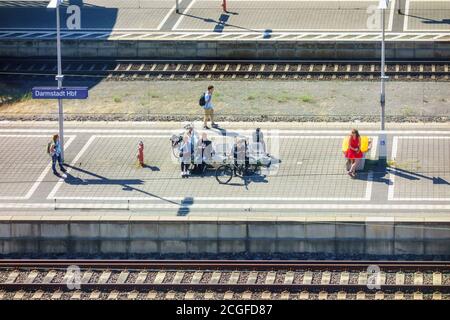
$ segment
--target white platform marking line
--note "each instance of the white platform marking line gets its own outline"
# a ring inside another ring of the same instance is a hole
[[[405,139],[423,140],[435,139],[438,140],[443,140],[450,139],[450,136],[403,136],[398,138]]]
[[[368,159],[373,160],[375,161],[378,148],[378,136],[373,136],[372,139],[372,147],[370,152],[369,157]]]
[[[47,166],[43,171],[36,181],[30,189],[24,198],[25,199],[30,199],[33,194],[34,193],[50,170],[52,166],[52,161],[50,161],[50,162]],[[76,136],[65,136],[70,138],[69,139],[64,145],[64,150],[68,150],[67,149],[74,140],[75,140]]]
[[[191,9],[193,5],[196,1],[197,0],[193,0],[186,8],[182,13],[181,16],[176,22],[172,29],[173,30],[178,30],[178,27],[181,22],[185,16],[187,12]]]
[[[390,4],[390,8],[387,9],[391,12],[389,12],[389,16],[388,31],[392,31],[393,23],[394,14],[395,10],[396,2],[398,0],[393,0]]]
[[[419,210],[434,211],[439,210],[450,211],[450,204],[431,204],[427,205],[423,204],[331,204],[327,203],[319,204],[275,204],[259,203],[220,204],[194,204],[181,206],[191,209],[234,209],[242,211],[245,209],[270,209],[274,210],[283,209],[289,209],[296,210],[300,209],[321,210],[343,210],[347,211],[352,210],[393,210],[404,211]],[[122,209],[126,210],[149,209],[178,209],[181,205],[175,204],[131,204],[129,205],[125,203],[117,204],[93,203],[58,203],[57,209]],[[0,208],[48,208],[55,209],[54,203],[0,203]]]
[[[24,134],[0,134],[1,137],[18,137],[22,138],[23,137],[27,138],[40,137],[38,138],[43,137],[50,138],[49,135],[35,134],[34,135],[28,134],[22,135]],[[48,132],[54,132],[54,130],[52,130]]]
[[[388,201],[390,201],[394,200],[395,178],[395,174],[391,174],[390,172],[389,177],[390,183],[388,187]],[[391,160],[394,162],[397,154],[398,144],[398,136],[394,136],[393,139],[391,156]],[[391,170],[396,170],[392,168],[391,168]]]
[[[70,165],[74,166],[79,159],[84,153],[97,136],[93,135],[89,139],[80,151],[75,157],[72,161]],[[52,190],[47,197],[47,199],[54,199],[54,197],[56,193],[62,185],[64,181],[64,178],[60,178],[53,189]],[[69,168],[67,172],[68,173],[72,171],[72,168]]]
[[[161,29],[166,22],[170,16],[176,9],[176,5],[174,5],[166,15],[163,19],[159,25],[158,25],[156,30],[161,30]]]
[[[408,28],[408,21],[409,13],[410,1],[408,0],[406,0],[404,16],[404,20],[403,29],[404,32],[409,31]]]
[[[260,201],[266,200],[271,201],[363,201],[367,198],[329,198],[295,197],[193,197],[193,201]],[[66,200],[85,200],[108,201],[142,201],[163,202],[165,200],[176,201],[181,201],[185,199],[185,197],[161,197],[165,199],[164,200],[149,197],[56,197],[53,199]]]
[[[373,173],[371,170],[368,174],[367,178],[366,191],[365,199],[366,201],[370,201],[371,200],[373,185]]]

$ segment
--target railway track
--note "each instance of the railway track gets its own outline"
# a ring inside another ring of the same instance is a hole
[[[353,262],[337,261],[333,262],[317,261],[195,261],[88,260],[2,260],[0,264],[0,299],[294,299],[450,299],[450,262]],[[374,276],[372,272],[377,268],[381,271]]]
[[[237,60],[223,61],[176,61],[150,60],[146,61],[124,60],[63,60],[63,74],[68,77],[106,78],[112,80],[162,80],[185,79],[270,79],[283,80],[302,79],[331,80],[335,79],[364,80],[379,79],[380,73],[380,65],[378,61],[256,61]],[[448,81],[450,74],[450,63],[446,61],[416,61],[399,61],[395,62],[387,62],[385,74],[393,79],[414,80],[431,80]],[[0,63],[0,76],[17,78],[24,77],[38,77],[55,76],[57,68],[55,59],[37,59],[13,60],[3,59]]]

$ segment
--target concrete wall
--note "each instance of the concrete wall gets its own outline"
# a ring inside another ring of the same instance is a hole
[[[62,55],[67,58],[118,58],[161,59],[308,59],[312,60],[325,59],[380,59],[380,42],[327,42],[287,41],[147,41],[143,40],[139,41],[116,40],[112,41],[104,40],[62,40]],[[450,42],[424,42],[416,41],[406,42],[387,42],[386,49],[386,57],[391,60],[420,59],[450,60]],[[52,40],[6,40],[0,40],[0,57],[56,57],[56,43]]]
[[[91,216],[87,217],[43,217],[0,217],[0,254],[23,253],[150,253],[213,253],[306,253],[397,255],[402,254],[427,255],[450,255],[450,220],[411,219],[385,220],[366,220],[359,218],[344,218],[337,220],[314,218],[277,218],[273,220],[255,219],[232,220],[224,218],[213,218],[175,217],[171,218],[126,216],[120,217]]]

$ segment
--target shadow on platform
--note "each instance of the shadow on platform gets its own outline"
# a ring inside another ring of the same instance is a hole
[[[139,186],[144,184],[144,181],[140,179],[111,179],[83,169],[75,166],[68,165],[66,164],[67,167],[84,174],[94,177],[96,179],[82,179],[74,176],[69,173],[66,173],[65,183],[72,185],[114,185],[121,186],[123,191],[134,191],[150,197],[156,198],[169,203],[177,205],[181,205],[179,203],[169,200],[149,192],[140,189],[134,186],[138,185]]]

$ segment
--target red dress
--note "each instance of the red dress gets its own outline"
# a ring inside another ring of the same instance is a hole
[[[363,154],[360,149],[360,139],[357,137],[353,138],[353,136],[352,135],[349,139],[349,147],[346,153],[346,157],[349,159],[362,158],[363,156]],[[357,152],[353,151],[355,150],[350,149],[350,147],[354,148],[358,148],[360,150]]]

